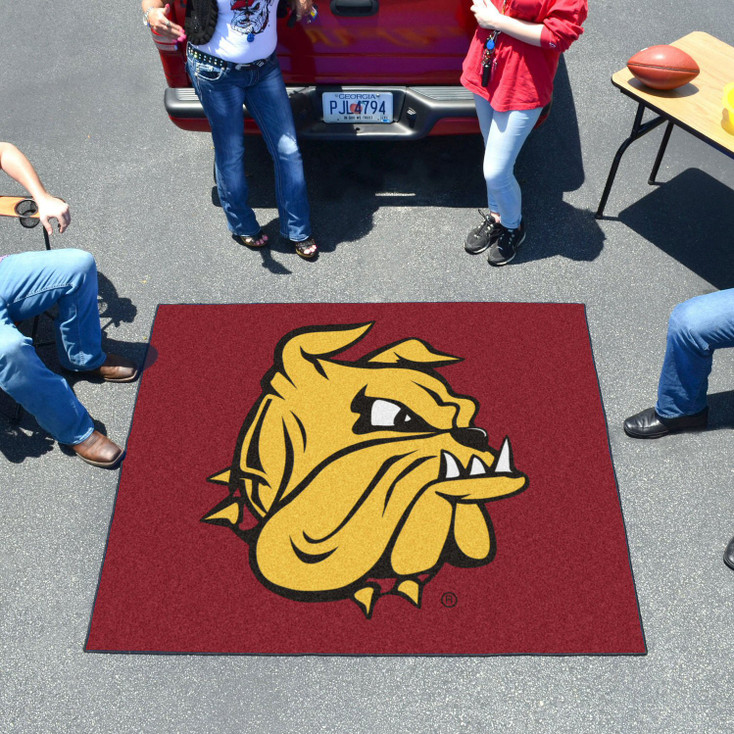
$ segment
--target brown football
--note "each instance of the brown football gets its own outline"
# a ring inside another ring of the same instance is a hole
[[[677,47],[670,45],[657,45],[643,49],[632,56],[627,63],[627,67],[636,78],[645,85],[654,89],[667,90],[674,89],[686,84],[695,78],[700,72],[699,66],[691,56]]]

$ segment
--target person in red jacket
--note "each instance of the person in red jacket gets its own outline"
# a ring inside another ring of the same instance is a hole
[[[581,35],[588,10],[587,0],[475,0],[471,8],[478,25],[463,64],[461,84],[474,93],[478,118],[485,143],[483,171],[487,186],[489,214],[480,225],[468,234],[465,244],[466,252],[477,254],[489,249],[488,260],[490,265],[499,266],[510,263],[526,236],[526,226],[522,217],[520,188],[513,171],[515,162],[521,148],[537,121],[543,108],[551,101],[554,78],[561,54]]]

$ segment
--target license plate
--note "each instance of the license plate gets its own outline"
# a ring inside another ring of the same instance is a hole
[[[393,119],[393,93],[341,92],[325,92],[322,96],[322,107],[324,123],[391,123]]]

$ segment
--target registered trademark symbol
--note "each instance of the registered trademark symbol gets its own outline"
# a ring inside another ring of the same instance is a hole
[[[452,608],[456,606],[458,602],[458,597],[452,592],[445,592],[441,598],[441,602],[444,607],[448,608]]]

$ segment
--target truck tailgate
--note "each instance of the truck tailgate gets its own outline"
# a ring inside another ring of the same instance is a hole
[[[413,139],[431,135],[476,133],[478,129],[472,94],[459,85],[461,65],[476,25],[467,0],[320,0],[317,16],[312,23],[279,21],[277,53],[300,137],[332,139]],[[174,123],[185,130],[208,130],[208,122],[184,68],[185,45],[156,40],[169,86],[165,94],[165,108]],[[174,14],[179,23],[183,23],[186,0],[174,0]],[[248,133],[256,129],[248,116],[244,126]]]
[[[286,84],[394,84],[458,85],[462,61],[477,23],[469,10],[470,3],[462,0],[323,0],[318,6],[319,16],[310,24],[301,23],[280,29],[278,53]]]

